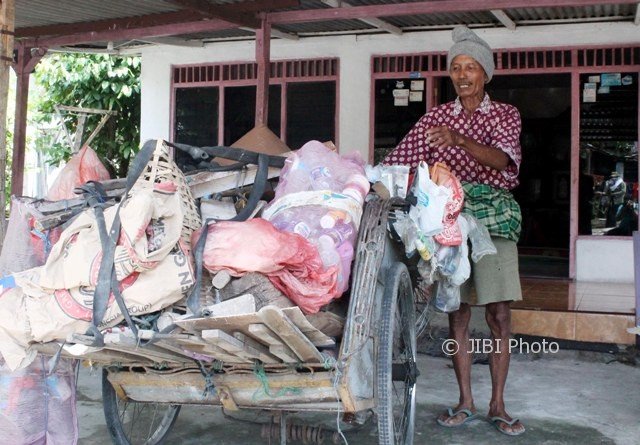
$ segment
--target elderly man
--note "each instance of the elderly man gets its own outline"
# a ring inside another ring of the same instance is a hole
[[[488,416],[498,431],[508,435],[521,435],[525,430],[523,423],[507,414],[503,396],[509,366],[510,302],[521,299],[516,242],[520,234],[521,210],[509,191],[517,186],[521,154],[519,139],[521,128],[520,114],[515,107],[490,100],[484,89],[493,76],[494,68],[493,54],[487,43],[466,27],[457,27],[453,32],[454,43],[448,54],[449,74],[458,97],[455,101],[435,107],[422,117],[401,142],[382,162],[389,164],[407,164],[414,168],[423,160],[432,165],[436,162],[444,162],[463,183],[465,194],[465,211],[473,215],[488,227],[498,254],[483,257],[473,268],[472,276],[463,287],[460,309],[449,314],[450,335],[460,346],[460,351],[452,356],[460,393],[459,403],[437,418],[438,423],[445,427],[458,427],[476,418],[477,414],[471,390],[471,355],[469,338],[470,304],[483,305],[494,343],[493,351],[489,356],[492,390]],[[471,291],[471,281],[475,290],[475,296]]]

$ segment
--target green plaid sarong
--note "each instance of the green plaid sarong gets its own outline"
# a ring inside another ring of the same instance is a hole
[[[517,242],[520,236],[522,216],[519,206],[509,191],[495,188],[485,184],[462,183],[465,196],[463,212],[467,213],[473,216],[486,226],[489,232],[492,236],[505,238]]]

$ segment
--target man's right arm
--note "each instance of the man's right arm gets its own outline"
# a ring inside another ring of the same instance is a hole
[[[413,171],[421,161],[428,161],[428,145],[426,135],[427,124],[430,116],[426,114],[415,124],[394,150],[393,150],[383,159],[382,163],[389,165],[409,165]]]

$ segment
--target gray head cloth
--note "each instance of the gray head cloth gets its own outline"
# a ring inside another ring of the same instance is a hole
[[[492,50],[489,46],[486,41],[477,36],[474,32],[465,26],[457,26],[452,33],[452,38],[454,42],[448,53],[447,63],[447,67],[450,68],[452,62],[455,57],[459,55],[466,55],[471,57],[477,61],[483,68],[488,77],[488,80],[491,80],[495,68]]]

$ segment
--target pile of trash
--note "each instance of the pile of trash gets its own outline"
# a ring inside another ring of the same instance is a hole
[[[365,198],[369,191],[363,160],[356,156],[341,156],[323,143],[312,141],[293,153],[265,127],[258,127],[236,144],[247,149],[220,147],[192,147],[159,140],[147,142],[131,165],[128,178],[108,179],[94,152],[87,146],[73,157],[48,195],[57,200],[13,199],[10,225],[0,261],[3,266],[0,292],[0,375],[18,383],[28,373],[46,387],[54,376],[70,388],[58,402],[75,405],[75,387],[72,379],[76,358],[104,365],[165,367],[215,363],[252,367],[257,360],[266,366],[289,366],[303,363],[324,366],[329,358],[337,357],[337,345],[344,326],[344,312],[325,310],[348,289],[351,264]],[[0,434],[23,434],[15,443],[29,439],[24,420],[6,413]],[[76,424],[75,409],[66,409],[59,424],[66,429]],[[64,433],[69,437],[77,437],[77,430]],[[51,432],[46,424],[38,430]],[[280,179],[274,189],[271,179]]]

